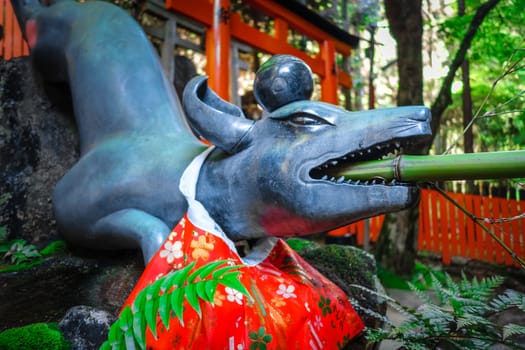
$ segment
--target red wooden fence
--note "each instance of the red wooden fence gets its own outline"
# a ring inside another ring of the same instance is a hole
[[[444,264],[450,264],[452,257],[463,257],[493,263],[518,266],[501,246],[461,211],[437,192],[430,190],[422,190],[421,195],[419,222],[418,250],[441,255]],[[469,195],[454,193],[446,193],[468,211],[478,218],[496,219],[514,217],[525,211],[525,201],[509,200],[476,195]],[[499,238],[521,258],[525,258],[525,218],[496,224],[485,223]],[[358,244],[362,245],[364,240],[364,220],[331,232],[332,235],[357,234]],[[370,241],[375,242],[378,237],[384,217],[380,216],[369,219]]]
[[[358,245],[364,245],[365,221],[366,220],[362,220],[335,230],[330,231],[330,235],[334,236],[338,236],[351,235],[357,234],[357,241]],[[377,240],[380,231],[383,224],[384,216],[382,215],[368,219],[369,225],[369,238],[370,242],[374,242]]]
[[[10,2],[9,0],[0,0],[0,25],[3,29],[3,35],[0,39],[0,56],[5,60],[16,57],[28,55],[29,51],[28,47],[24,40]]]
[[[491,237],[461,211],[437,192],[423,189],[420,207],[420,222],[418,250],[432,252],[441,254],[444,263],[449,264],[452,256],[457,256],[500,264],[511,265],[515,264],[509,254]],[[475,216],[479,218],[496,219],[514,217],[525,211],[525,201],[509,200],[476,195],[469,195],[453,193],[447,193],[450,197]],[[520,257],[525,257],[525,218],[496,224],[483,223],[490,229],[513,251]]]

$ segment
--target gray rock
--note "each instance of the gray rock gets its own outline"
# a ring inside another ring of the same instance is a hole
[[[17,327],[36,322],[56,322],[62,317],[68,308],[86,300],[89,285],[87,283],[94,274],[99,273],[99,266],[96,261],[71,257],[47,258],[42,264],[28,269],[10,272],[0,273],[0,330]]]
[[[7,196],[7,202],[0,207],[0,225],[7,227],[8,238],[22,238],[42,248],[45,244],[59,238],[52,212],[51,195],[56,182],[74,163],[78,157],[78,142],[73,119],[66,116],[68,94],[64,95],[56,101],[63,101],[63,108],[51,102],[46,93],[53,90],[46,90],[40,85],[38,77],[34,75],[30,59],[26,57],[6,61],[0,60],[0,179],[0,196]]]
[[[111,314],[106,311],[87,306],[75,306],[68,310],[64,317],[59,324],[59,328],[63,335],[71,344],[71,350],[94,350],[99,349],[103,342],[107,339],[107,335],[112,324],[116,318]]]
[[[98,256],[93,258],[73,256],[59,256],[48,258],[40,265],[19,271],[0,273],[0,330],[16,327],[38,322],[58,322],[69,308],[81,304],[103,309],[116,315],[139,277],[143,269],[140,254],[129,254],[121,253],[116,255],[111,260]]]

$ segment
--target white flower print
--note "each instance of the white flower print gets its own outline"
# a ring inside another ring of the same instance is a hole
[[[279,288],[276,293],[279,295],[281,295],[285,298],[294,298],[298,297],[293,293],[295,291],[295,287],[292,285],[290,285],[286,286],[285,284],[281,284],[280,283]]]
[[[231,302],[235,302],[240,305],[242,305],[243,295],[238,291],[229,287],[226,287],[225,290],[227,294],[227,300]]]
[[[164,249],[160,251],[160,257],[162,258],[166,258],[168,264],[170,264],[177,258],[181,258],[183,255],[182,248],[182,244],[179,240],[173,243],[171,241],[167,241],[164,245]]]
[[[317,315],[315,316],[314,325],[318,330],[322,328],[323,326],[322,319],[320,315]]]

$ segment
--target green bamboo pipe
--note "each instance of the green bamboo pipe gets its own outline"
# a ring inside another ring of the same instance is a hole
[[[380,178],[388,181],[395,180],[404,182],[427,181],[467,180],[482,179],[519,178],[525,178],[525,151],[507,151],[505,152],[493,152],[443,155],[430,156],[402,155],[389,159],[361,162],[335,169],[332,173],[336,178],[342,176],[348,179],[363,181]]]

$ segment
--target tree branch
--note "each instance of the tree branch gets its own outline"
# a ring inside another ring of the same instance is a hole
[[[449,67],[449,71],[444,79],[439,93],[431,107],[431,112],[433,118],[431,124],[432,132],[435,137],[439,129],[440,121],[442,115],[446,108],[452,103],[451,88],[456,72],[460,68],[473,39],[478,29],[487,15],[501,0],[489,0],[478,8],[462,41]]]

